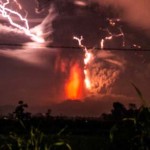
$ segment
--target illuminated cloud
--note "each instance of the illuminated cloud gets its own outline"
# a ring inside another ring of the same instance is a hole
[[[45,39],[45,43],[43,44],[48,44],[52,42],[52,38],[51,36],[53,32],[52,24],[55,19],[57,15],[53,6],[52,5],[49,9],[48,14],[42,21],[39,25],[37,25],[31,29],[30,29],[32,33],[33,33],[40,37]]]
[[[118,53],[117,52],[105,51],[101,50],[101,51],[95,53],[95,61],[94,61],[90,64],[88,68],[90,73],[90,78],[92,85],[92,87],[90,91],[93,94],[111,94],[113,87],[116,81],[120,75],[120,74],[124,72],[126,65],[126,63],[125,58]]]
[[[46,48],[31,48],[31,46],[29,47],[24,48],[24,47],[13,50],[14,49],[1,49],[0,52],[0,56],[4,56],[4,57],[13,59],[21,61],[21,62],[36,66],[43,67],[45,67],[48,63],[48,59],[45,59],[47,55],[48,56],[50,53],[54,53],[52,52],[54,51]]]
[[[1,27],[0,34],[0,43],[1,45],[5,45],[5,44],[9,46],[9,45],[12,46],[18,45],[23,43],[32,41],[30,38],[21,31],[19,29],[15,29],[9,26],[7,26],[0,24],[0,29]]]
[[[56,16],[55,12],[53,7],[51,7],[48,14],[42,21],[40,24],[30,29],[31,32],[40,37],[45,39],[46,41],[46,42],[42,44],[35,42],[32,41],[29,36],[25,35],[23,32],[18,29],[14,28],[10,26],[5,26],[1,24],[0,25],[1,30],[0,33],[0,43],[2,47],[1,46],[0,55],[3,56],[10,57],[18,59],[21,61],[35,65],[44,65],[46,60],[42,59],[43,58],[38,55],[42,55],[46,53],[49,53],[47,49],[48,48],[45,48],[46,45],[52,42],[52,40],[51,36],[53,31],[52,27],[52,23],[54,20]],[[46,49],[45,51],[42,49]],[[10,45],[10,50],[9,48]],[[43,54],[42,52],[43,50]]]

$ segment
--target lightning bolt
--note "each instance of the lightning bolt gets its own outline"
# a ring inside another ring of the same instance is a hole
[[[108,72],[109,73],[105,73],[105,71],[107,68],[106,69],[102,66],[102,68],[101,65],[97,65],[97,62],[92,61],[99,56],[98,55],[103,53],[105,56],[99,58],[105,59],[106,57],[106,61],[118,65],[122,67],[124,64],[124,62],[118,63],[120,61],[116,60],[116,61],[109,59],[107,61],[107,54],[106,52],[105,54],[103,50],[102,53],[96,53],[98,54],[97,57],[94,56],[94,52],[93,52],[85,46],[82,44],[83,38],[82,36],[78,38],[79,37],[74,36],[73,39],[76,40],[77,40],[79,46],[81,47],[85,54],[84,57],[84,77],[85,86],[88,90],[88,91],[92,93],[96,90],[96,93],[102,90],[102,88],[106,89],[106,90],[107,93],[110,89],[109,86],[114,83],[114,82],[119,74],[120,74],[120,70],[116,69],[108,69]],[[122,47],[124,47],[126,46],[125,39],[125,35],[120,25],[118,26],[119,25],[121,20],[117,18],[118,19],[109,19],[108,17],[109,24],[112,28],[111,27],[109,31],[109,28],[101,29],[103,31],[107,32],[107,36],[103,37],[105,38],[100,39],[100,43],[101,49],[105,49],[104,48],[106,44],[105,42],[109,40],[111,41],[112,40],[115,38],[121,38],[122,42]],[[133,47],[140,48],[141,48],[141,46],[136,44],[133,44]],[[98,80],[98,83],[97,81],[95,82],[94,80]],[[101,69],[103,70],[101,72],[100,68]],[[111,30],[111,29],[115,29],[115,30]],[[89,66],[94,65],[91,67]],[[112,76],[109,75],[111,74]],[[113,32],[115,31],[115,33]],[[116,32],[117,30],[117,34]],[[100,63],[99,61],[98,63]],[[105,88],[109,88],[107,89]]]
[[[74,35],[73,39],[78,41],[79,46],[82,48],[85,53],[84,62],[84,70],[85,80],[84,80],[86,88],[89,89],[91,89],[91,84],[89,74],[87,69],[88,65],[90,62],[92,58],[92,53],[89,52],[87,48],[87,47],[82,44],[83,36],[82,36],[79,38],[75,36]]]
[[[117,27],[117,24],[121,22],[121,19],[117,18],[112,18],[114,19],[107,18],[107,22],[108,21],[110,26],[115,27],[118,29],[119,33],[117,34],[115,34],[111,33],[109,29],[108,28],[106,29],[102,29],[102,30],[107,32],[108,34],[108,36],[104,37],[106,38],[101,39],[100,44],[101,49],[104,49],[105,42],[108,40],[111,40],[116,37],[121,37],[122,39],[122,47],[125,47],[126,43],[125,42],[125,36],[123,31],[121,27]],[[133,44],[131,45],[135,48],[141,49],[141,46],[137,44]]]
[[[22,31],[33,40],[39,43],[44,43],[45,40],[43,38],[31,33],[29,26],[28,20],[26,18],[22,17],[22,15],[16,11],[13,10],[6,7],[9,3],[10,5],[10,1],[8,0],[4,3],[1,1],[0,2],[0,13],[2,16],[3,17],[7,19],[12,26]],[[23,22],[24,22],[24,26],[22,26],[15,22],[14,21],[12,17],[13,16],[11,15],[16,16]],[[16,1],[18,0],[14,0],[14,2],[18,5],[19,9],[22,9],[22,6]]]
[[[119,34],[112,34],[107,28],[106,31],[108,32],[109,36],[107,36],[101,40],[100,45],[101,45],[101,49],[104,49],[104,44],[106,40],[111,40],[115,37],[123,37],[124,40],[124,34],[121,28],[118,28],[120,32]],[[123,39],[123,48],[125,45],[125,43]]]
[[[123,37],[125,37],[123,32],[121,28],[122,27],[118,27],[118,29],[120,33],[116,34],[112,34],[107,27],[107,29],[103,29],[108,33],[108,36],[104,37],[106,38],[101,39],[100,43],[101,49],[104,49],[104,44],[106,40],[111,40],[115,37],[122,37],[123,40],[122,45],[124,48],[125,44],[125,38]],[[121,20],[117,18],[118,19],[111,19],[107,18],[107,20],[108,20],[110,25],[112,26],[116,26],[116,23],[120,22]]]
[[[92,86],[92,83],[91,83],[89,71],[87,69],[89,65],[90,64],[93,57],[92,53],[87,49],[87,47],[82,44],[83,38],[82,36],[79,38],[75,36],[74,35],[73,39],[78,41],[79,46],[82,48],[85,54],[84,61],[84,70],[85,80],[84,80],[86,88],[89,90],[91,90]],[[111,40],[116,37],[122,37],[123,41],[122,47],[123,46],[125,46],[125,43],[124,34],[121,28],[122,27],[118,27],[119,33],[115,34],[111,33],[108,28],[106,29],[104,29],[108,34],[109,35],[100,40],[100,45],[102,50],[103,49],[105,45],[105,41],[107,40]],[[120,22],[120,19],[108,19],[110,25],[115,27],[118,22]]]

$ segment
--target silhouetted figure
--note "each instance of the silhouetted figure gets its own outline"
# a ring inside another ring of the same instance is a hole
[[[14,112],[16,120],[17,119],[21,119],[22,120],[30,118],[31,114],[27,112],[25,112],[25,108],[29,107],[28,106],[27,104],[22,101],[20,101],[19,100],[18,105],[15,110]]]

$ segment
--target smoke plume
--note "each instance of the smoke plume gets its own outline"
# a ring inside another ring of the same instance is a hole
[[[113,86],[115,82],[118,78],[120,74],[124,72],[126,62],[123,56],[119,55],[118,53],[107,51],[99,51],[101,52],[96,52],[95,57],[96,55],[95,59],[88,68],[90,73],[90,78],[92,85],[91,91],[89,91],[93,94],[110,94],[112,90]]]

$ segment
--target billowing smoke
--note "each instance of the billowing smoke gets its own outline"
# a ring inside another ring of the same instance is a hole
[[[113,9],[114,7],[114,12],[117,12],[119,16],[132,25],[137,27],[141,27],[142,29],[150,31],[150,16],[149,18],[150,10],[150,1],[148,0],[135,0],[137,1],[131,0],[99,0],[95,0],[95,2],[97,2],[102,6],[112,6]]]
[[[106,51],[102,50],[100,51],[95,53],[95,59],[90,65],[88,68],[88,69],[90,73],[90,78],[92,85],[92,87],[90,91],[93,94],[111,94],[111,92],[116,80],[118,79],[120,74],[124,72],[126,62],[123,56],[122,56],[116,52]]]

